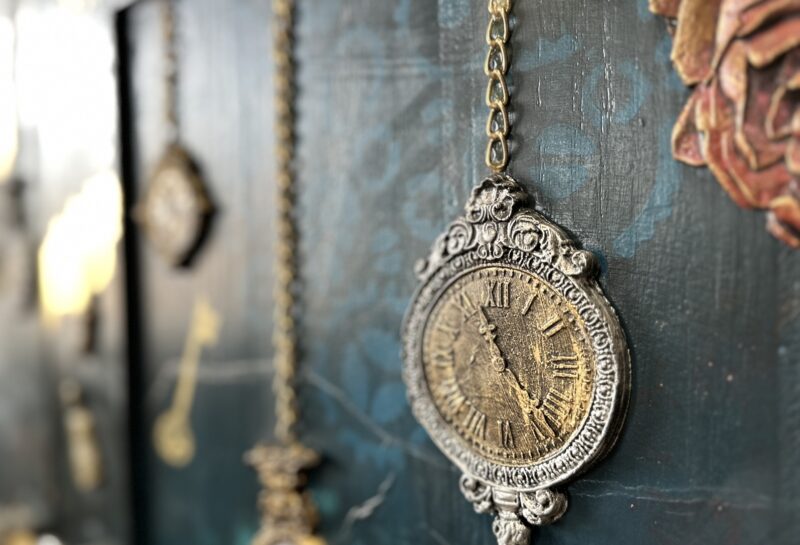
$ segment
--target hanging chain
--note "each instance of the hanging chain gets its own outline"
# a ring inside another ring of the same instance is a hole
[[[165,120],[168,132],[168,138],[171,143],[177,143],[180,132],[180,122],[177,104],[178,82],[178,58],[176,32],[176,12],[175,0],[163,0],[161,7],[163,36],[165,51],[164,86],[164,108]]]
[[[296,0],[272,0],[275,74],[275,125],[277,233],[275,268],[275,322],[273,335],[275,372],[273,383],[276,416],[275,433],[279,445],[257,445],[246,454],[246,461],[257,470],[262,487],[259,497],[262,524],[250,545],[284,545],[288,543],[307,545],[325,545],[324,539],[313,534],[318,516],[312,497],[303,489],[307,481],[305,472],[319,463],[319,454],[299,442],[295,428],[299,417],[296,397],[295,378],[298,365],[298,336],[296,322],[299,269],[298,264],[298,228],[296,218],[295,160],[296,156],[295,112],[296,68],[294,60]]]
[[[298,419],[296,396],[294,384],[297,365],[296,288],[298,273],[297,259],[298,243],[295,209],[296,202],[294,165],[295,159],[295,119],[294,102],[295,92],[294,33],[295,0],[273,0],[274,28],[275,90],[275,125],[277,176],[277,231],[278,235],[275,268],[276,277],[275,294],[275,325],[273,337],[275,370],[273,388],[276,399],[276,416],[275,435],[282,443],[296,443],[294,427]]]
[[[488,78],[485,100],[486,106],[490,109],[486,124],[486,132],[488,139],[485,156],[486,165],[494,172],[501,172],[505,170],[510,160],[508,139],[510,128],[510,123],[508,111],[509,93],[506,77],[510,63],[508,48],[510,33],[509,16],[512,0],[489,0],[488,7],[490,17],[486,32],[486,42],[489,46],[483,70]]]

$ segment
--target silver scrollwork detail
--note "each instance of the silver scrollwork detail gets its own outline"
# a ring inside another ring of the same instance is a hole
[[[492,525],[492,529],[497,541],[498,545],[527,545],[530,543],[531,529],[520,520],[518,516],[506,513],[501,513],[495,519]]]
[[[565,494],[549,489],[541,489],[531,493],[524,493],[520,494],[521,512],[526,521],[533,525],[543,525],[550,524],[558,520],[566,511],[568,502]]]
[[[550,524],[559,519],[567,510],[567,498],[565,494],[546,488],[530,492],[519,493],[511,491],[499,490],[476,479],[464,473],[460,480],[460,488],[466,499],[472,503],[476,512],[495,515],[495,519],[492,526],[498,545],[530,545],[531,527]]]
[[[529,253],[554,266],[568,276],[590,276],[596,272],[596,259],[592,253],[577,248],[573,240],[561,229],[532,208],[533,200],[515,180],[505,174],[496,174],[487,178],[473,190],[465,209],[465,216],[452,222],[446,231],[435,241],[428,259],[417,263],[416,273],[421,280],[426,280],[445,263],[454,257],[475,250],[480,258],[489,261],[500,260],[508,251],[517,250]]]
[[[491,513],[495,510],[492,494],[492,488],[474,478],[465,474],[461,476],[460,484],[460,488],[465,497],[473,506],[476,512],[484,514]]]
[[[517,207],[527,203],[529,197],[518,183],[508,176],[501,174],[496,174],[487,178],[478,186],[473,189],[470,198],[465,207],[466,219],[471,223],[482,223],[488,221],[504,222],[510,218]]]

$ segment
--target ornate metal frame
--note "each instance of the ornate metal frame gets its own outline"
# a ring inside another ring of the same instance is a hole
[[[438,447],[462,470],[461,490],[479,513],[496,513],[495,532],[500,543],[527,543],[529,526],[553,522],[565,511],[567,503],[565,495],[548,489],[577,475],[606,453],[615,441],[623,421],[629,392],[630,359],[624,336],[615,313],[596,281],[596,257],[589,252],[579,249],[564,231],[531,208],[528,194],[508,175],[492,175],[474,190],[466,208],[466,215],[454,221],[436,241],[428,258],[417,265],[417,276],[422,281],[404,322],[404,378],[413,412]],[[452,431],[434,405],[422,365],[421,339],[430,311],[449,286],[464,274],[489,265],[502,265],[527,271],[546,281],[577,309],[588,330],[597,363],[590,411],[580,428],[560,450],[538,463],[526,466],[506,466],[486,459]]]

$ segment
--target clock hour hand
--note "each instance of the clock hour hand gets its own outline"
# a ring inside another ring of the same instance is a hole
[[[493,369],[499,373],[505,371],[507,367],[505,360],[500,349],[495,341],[496,337],[495,333],[496,326],[489,321],[482,306],[477,313],[479,320],[479,333],[486,342],[489,349],[491,362]]]
[[[493,369],[499,373],[509,372],[513,380],[513,386],[518,393],[520,402],[527,412],[538,408],[541,404],[539,399],[531,395],[522,383],[517,375],[508,367],[500,349],[496,342],[496,326],[490,322],[482,306],[477,313],[479,320],[479,333],[487,343],[489,349],[491,362]]]

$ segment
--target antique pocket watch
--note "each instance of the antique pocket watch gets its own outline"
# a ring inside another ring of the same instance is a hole
[[[473,190],[464,217],[455,220],[437,240],[427,260],[420,263],[417,274],[421,282],[404,323],[404,375],[414,414],[441,450],[463,471],[461,490],[482,512],[497,512],[499,524],[525,534],[527,526],[555,521],[566,509],[566,496],[551,489],[587,468],[612,445],[622,423],[629,385],[629,354],[616,315],[593,276],[597,270],[594,254],[578,249],[563,230],[527,206],[529,198],[512,178],[498,173]]]
[[[484,70],[488,78],[486,101],[488,107],[486,165],[494,172],[473,190],[462,217],[455,220],[435,242],[428,258],[419,263],[416,272],[420,282],[403,324],[404,376],[413,413],[442,452],[463,472],[460,488],[477,512],[495,514],[493,529],[499,545],[527,545],[532,527],[556,521],[567,509],[566,494],[554,489],[588,468],[611,448],[623,422],[630,385],[630,359],[625,337],[615,313],[596,280],[596,256],[578,248],[564,230],[538,212],[523,188],[505,172],[509,159],[509,91],[505,76],[510,64],[508,53],[510,0],[489,0],[490,19],[485,38],[489,47]]]

